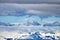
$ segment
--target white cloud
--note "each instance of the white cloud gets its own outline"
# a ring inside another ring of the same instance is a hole
[[[27,13],[35,14],[42,13],[42,12],[35,10],[27,10]]]

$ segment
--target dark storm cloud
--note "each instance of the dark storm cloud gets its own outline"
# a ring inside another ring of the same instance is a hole
[[[0,3],[36,3],[34,4],[39,3],[47,3],[56,4],[60,4],[60,0],[0,0]]]

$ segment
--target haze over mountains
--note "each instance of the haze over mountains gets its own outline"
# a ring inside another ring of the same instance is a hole
[[[26,21],[28,22],[26,24],[24,23],[8,23],[0,22],[0,26],[19,26],[24,25],[29,26],[30,25],[37,26],[41,26],[42,24],[35,21],[31,22]],[[49,27],[54,26],[56,26],[54,27],[59,26],[60,26],[60,22],[54,22],[52,23],[44,23],[43,26],[49,26],[47,27],[51,26]]]

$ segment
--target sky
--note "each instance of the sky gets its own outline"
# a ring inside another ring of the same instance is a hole
[[[32,4],[30,3],[34,4],[43,3],[49,3],[56,4],[60,4],[60,0],[0,0],[1,3],[21,3],[25,4],[23,3]]]
[[[43,25],[43,24],[54,24],[55,23],[55,24],[59,24],[60,25],[60,0],[0,0],[0,32],[2,32],[2,31],[8,31],[9,32],[9,31],[18,32],[19,31],[19,32],[22,31],[23,32],[27,30],[29,31],[28,29],[30,29],[31,30],[32,29],[33,32],[34,30],[37,31],[37,30],[40,30],[41,31],[41,30],[45,32],[49,32],[52,31],[55,32],[55,31],[60,33],[60,27],[59,26],[56,27],[56,26],[53,26],[53,27],[50,26],[50,27],[48,26],[48,27],[44,27],[40,25]],[[13,26],[13,27],[12,26],[9,26],[9,25],[16,24],[16,25]],[[17,24],[21,24],[19,28]],[[1,27],[1,24],[3,27]],[[20,29],[22,29],[21,31]],[[8,26],[7,25],[8,25]],[[31,28],[31,29],[30,28]],[[24,29],[24,30],[23,30]]]

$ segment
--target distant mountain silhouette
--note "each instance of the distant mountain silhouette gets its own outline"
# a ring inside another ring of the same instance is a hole
[[[52,23],[47,23],[42,26],[60,26],[60,22],[57,21]]]
[[[0,26],[13,26],[13,25],[8,23],[0,22]]]

